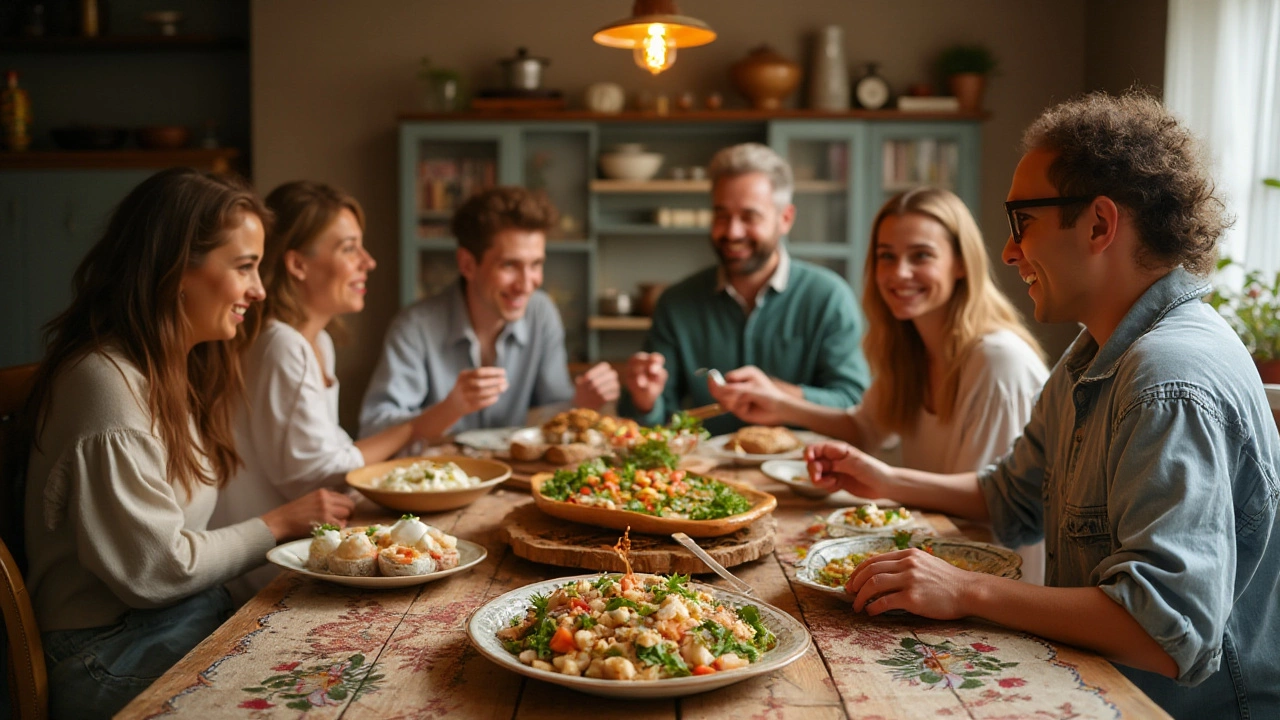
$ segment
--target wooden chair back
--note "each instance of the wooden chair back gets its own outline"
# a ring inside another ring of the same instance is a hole
[[[48,681],[41,637],[30,598],[15,559],[4,542],[0,540],[0,609],[3,615],[8,658],[9,706],[13,718],[46,720],[48,711]]]

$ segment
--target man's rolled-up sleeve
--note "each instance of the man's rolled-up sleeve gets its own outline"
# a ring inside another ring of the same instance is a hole
[[[1232,608],[1236,569],[1235,518],[1229,469],[1236,465],[1231,454],[1238,443],[1232,440],[1222,418],[1190,397],[1164,394],[1141,400],[1119,418],[1110,451],[1108,472],[1113,481],[1108,500],[1108,514],[1117,550],[1101,562],[1095,572],[1102,590],[1125,609],[1177,663],[1179,684],[1196,685],[1220,668],[1224,627]]]

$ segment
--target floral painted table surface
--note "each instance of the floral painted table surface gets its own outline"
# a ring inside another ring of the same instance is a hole
[[[499,594],[542,579],[579,574],[579,570],[541,565],[516,557],[500,540],[500,521],[510,509],[529,500],[527,493],[501,488],[464,509],[422,519],[489,548],[488,559],[474,570],[420,586],[388,591],[361,591],[285,572],[116,717],[123,718],[411,718],[790,718],[970,718],[975,719],[1158,718],[1167,716],[1106,661],[1097,655],[976,621],[934,621],[908,616],[872,618],[852,612],[848,604],[794,583],[794,563],[813,538],[808,532],[815,520],[840,505],[838,499],[804,500],[754,469],[718,468],[712,474],[754,484],[778,495],[778,542],[774,555],[735,569],[765,600],[800,619],[811,631],[816,648],[782,671],[679,700],[609,700],[528,679],[492,664],[470,647],[463,626],[470,611]],[[927,516],[940,535],[959,535],[954,525],[941,516]],[[372,520],[390,515],[366,502],[358,509]]]

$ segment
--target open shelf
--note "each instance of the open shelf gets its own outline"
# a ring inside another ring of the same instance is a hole
[[[15,53],[127,52],[144,51],[189,51],[245,49],[248,43],[244,38],[208,35],[105,35],[97,37],[63,37],[57,36],[0,38],[0,53]]]
[[[56,169],[101,169],[162,168],[182,166],[190,166],[224,173],[230,169],[230,161],[239,156],[239,150],[234,148],[196,149],[150,150],[133,149],[88,151],[32,150],[17,152],[0,152],[0,170],[24,169],[29,170]]]
[[[647,331],[651,326],[652,322],[650,317],[626,316],[589,316],[588,321],[588,328],[594,330],[639,331]]]
[[[632,224],[618,224],[602,225],[597,228],[597,234],[601,236],[614,235],[680,236],[704,235],[710,231],[709,227],[690,226],[686,227],[665,227],[655,224],[647,224],[636,223]]]
[[[711,185],[709,180],[658,180],[640,181],[598,179],[590,181],[590,191],[598,193],[696,193],[705,194],[710,192]]]

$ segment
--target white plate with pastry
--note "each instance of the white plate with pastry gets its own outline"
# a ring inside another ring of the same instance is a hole
[[[832,439],[814,432],[776,427],[747,426],[734,433],[713,437],[701,444],[698,452],[704,456],[741,465],[758,465],[769,460],[800,460],[807,445],[832,441]]]

